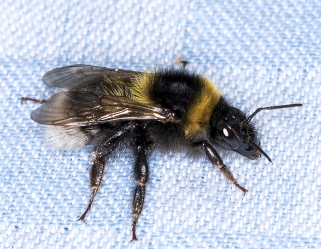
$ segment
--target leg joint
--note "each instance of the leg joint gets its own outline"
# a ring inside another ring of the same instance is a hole
[[[137,182],[139,186],[140,185],[140,186],[145,186],[147,182],[145,179],[140,180]],[[143,181],[142,181],[143,180]]]

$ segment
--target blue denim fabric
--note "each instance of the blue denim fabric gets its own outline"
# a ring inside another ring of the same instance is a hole
[[[21,1],[5,0],[0,2],[0,125],[1,129],[0,154],[1,169],[0,178],[0,248],[241,248],[321,248],[320,190],[321,186],[320,140],[321,72],[321,1],[210,1],[201,0],[179,1],[146,1],[83,1],[41,0]],[[131,242],[131,191],[135,183],[131,177],[132,157],[130,153],[124,153],[108,164],[103,185],[85,224],[77,220],[86,208],[90,195],[88,175],[92,156],[88,147],[73,152],[54,150],[45,140],[41,132],[41,125],[35,123],[29,118],[30,112],[39,105],[31,102],[20,104],[20,97],[47,98],[58,90],[46,87],[41,80],[43,74],[53,68],[79,63],[135,70],[152,70],[160,66],[169,66],[178,55],[189,61],[188,68],[203,74],[213,80],[222,93],[236,106],[249,114],[259,107],[303,102],[302,108],[261,112],[255,119],[263,148],[273,160],[271,164],[264,158],[253,162],[239,155],[220,151],[223,159],[241,185],[250,191],[244,196],[205,158],[190,159],[184,153],[154,154],[150,159],[150,179],[144,209],[137,227],[138,242]]]

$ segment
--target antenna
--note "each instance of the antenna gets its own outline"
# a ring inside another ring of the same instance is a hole
[[[245,122],[248,123],[253,119],[253,117],[261,111],[264,110],[268,110],[281,109],[286,108],[299,107],[303,105],[300,103],[297,104],[283,105],[278,106],[274,106],[259,108],[247,118],[246,118]]]

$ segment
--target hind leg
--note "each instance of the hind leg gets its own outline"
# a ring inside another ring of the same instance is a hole
[[[147,158],[150,153],[152,149],[151,147],[151,143],[146,135],[145,130],[143,126],[139,126],[136,130],[135,149],[136,158],[134,168],[134,176],[137,183],[134,190],[132,200],[132,212],[133,216],[132,231],[132,241],[137,240],[136,231],[136,225],[138,221],[140,215],[143,209],[146,187],[149,177],[149,171],[148,167]]]
[[[129,131],[134,128],[135,124],[131,123],[128,123],[106,141],[105,141],[95,148],[93,152],[96,156],[92,163],[90,174],[90,188],[93,189],[87,208],[84,212],[79,219],[80,220],[84,221],[85,218],[88,212],[91,208],[95,198],[97,196],[99,188],[101,187],[105,168],[106,161],[107,161],[118,146],[125,134]]]
[[[21,104],[26,101],[31,101],[37,103],[41,103],[41,104],[46,102],[46,100],[37,99],[25,97],[21,97]]]

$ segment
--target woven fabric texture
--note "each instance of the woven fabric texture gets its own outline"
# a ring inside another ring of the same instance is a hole
[[[1,125],[0,158],[1,165],[0,184],[0,248],[234,248],[321,248],[321,203],[320,199],[321,177],[320,157],[321,91],[321,1],[240,1],[236,0],[220,1],[201,0],[179,1],[174,0],[92,1],[33,0],[27,1],[4,0],[0,2],[0,121]],[[263,148],[272,159],[270,164],[264,157],[254,162],[234,153],[219,152],[241,185],[250,191],[245,195],[236,188],[205,158],[187,159],[184,153],[154,154],[150,159],[150,181],[148,185],[145,206],[137,227],[138,242],[131,242],[131,191],[135,183],[131,177],[132,156],[126,153],[114,159],[107,168],[103,185],[85,224],[77,220],[85,209],[90,197],[88,174],[92,157],[89,147],[74,152],[53,150],[46,142],[41,132],[41,126],[29,118],[31,111],[40,105],[28,102],[20,104],[20,97],[47,98],[58,90],[46,87],[41,80],[42,75],[51,69],[77,63],[136,70],[151,70],[159,66],[169,66],[178,54],[189,61],[188,68],[203,74],[212,79],[225,97],[248,114],[259,107],[283,104],[302,103],[304,107],[262,112],[255,119]]]

